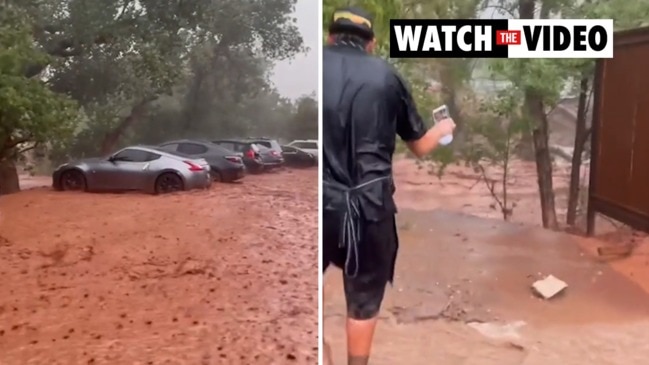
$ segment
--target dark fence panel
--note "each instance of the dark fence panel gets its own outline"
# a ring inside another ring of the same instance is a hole
[[[594,233],[595,213],[601,213],[640,230],[649,231],[649,27],[628,31],[615,33],[614,59],[598,60],[595,78],[593,121],[587,228],[589,236]]]

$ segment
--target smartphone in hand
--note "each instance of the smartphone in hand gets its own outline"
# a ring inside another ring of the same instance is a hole
[[[442,120],[448,118],[450,118],[450,115],[448,109],[446,105],[443,105],[433,110],[432,115],[433,113],[433,119],[435,123],[437,123]],[[453,140],[453,136],[452,134],[444,136],[440,139],[439,143],[442,145],[446,145],[450,144]]]

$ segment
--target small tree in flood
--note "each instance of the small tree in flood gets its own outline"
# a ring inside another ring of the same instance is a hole
[[[527,126],[523,118],[518,113],[518,101],[520,97],[518,89],[511,88],[502,91],[492,100],[485,101],[481,106],[480,116],[468,124],[468,136],[472,142],[467,144],[464,151],[466,161],[479,176],[477,181],[484,183],[495,201],[494,208],[497,204],[504,220],[509,221],[512,217],[515,204],[508,195],[508,185],[511,179],[510,172],[512,158],[514,154],[514,148],[520,140]],[[496,171],[498,175],[495,179],[490,173]]]

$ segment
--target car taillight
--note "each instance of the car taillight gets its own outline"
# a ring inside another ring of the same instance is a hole
[[[204,171],[204,169],[203,167],[189,161],[182,161],[189,166],[189,171],[195,172]]]
[[[247,151],[246,154],[247,157],[253,159],[255,158],[255,152],[251,149]]]
[[[240,163],[241,161],[241,159],[237,156],[226,156],[225,159],[231,162],[236,163]]]

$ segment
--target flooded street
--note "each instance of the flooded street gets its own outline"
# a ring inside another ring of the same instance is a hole
[[[406,364],[419,365],[542,365],[552,364],[573,365],[643,365],[649,353],[649,345],[644,335],[649,329],[649,241],[639,241],[635,253],[629,258],[607,262],[595,255],[596,248],[604,243],[596,239],[586,239],[540,229],[535,174],[518,174],[511,187],[519,208],[514,212],[514,223],[504,223],[490,206],[493,202],[482,183],[476,185],[474,178],[457,169],[439,180],[416,167],[413,161],[396,162],[397,203],[400,207],[398,218],[401,245],[394,288],[389,289],[382,311],[371,362],[376,365]],[[327,340],[331,343],[336,365],[345,363],[344,320],[344,301],[339,270],[331,270],[325,278],[325,331]],[[531,290],[531,283],[551,274],[568,283],[564,293],[548,301],[536,297]],[[564,190],[562,174],[557,173],[557,191]],[[520,164],[519,171],[527,172],[527,166]]]
[[[68,193],[53,192],[48,188],[39,188],[0,198],[0,336],[0,365],[43,364],[202,364],[317,364],[317,299],[318,287],[317,252],[317,169],[311,169],[247,176],[240,184],[214,184],[209,191],[198,191],[164,196]]]

